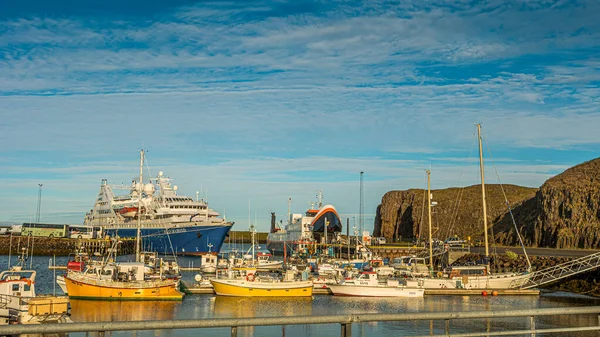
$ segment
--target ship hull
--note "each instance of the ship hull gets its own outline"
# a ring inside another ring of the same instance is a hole
[[[423,297],[424,293],[424,289],[415,289],[398,287],[378,286],[369,286],[347,285],[328,285],[328,287],[335,296],[349,296],[372,297]]]
[[[154,251],[160,253],[197,256],[210,252],[219,252],[232,226],[228,226],[193,226],[173,228],[168,229],[164,228],[142,228],[141,231],[143,250]],[[109,236],[118,236],[122,238],[136,238],[137,232],[137,228],[107,228],[106,231]]]
[[[115,282],[111,285],[96,284],[93,282],[77,281],[65,275],[64,280],[69,298],[78,299],[96,300],[139,301],[145,301],[149,300],[156,301],[181,301],[184,295],[178,291],[176,282],[174,281],[154,286],[150,286],[146,285],[137,287],[129,284],[118,285],[122,282]]]
[[[250,282],[242,280],[211,280],[215,293],[222,296],[245,297],[308,297],[312,296],[313,290],[313,285],[311,281],[293,282]]]
[[[271,240],[267,240],[266,248],[272,255],[277,256],[283,256],[285,252],[290,257],[294,251],[295,252],[300,254],[304,254],[309,255],[309,248],[310,243],[303,243],[301,244],[296,241],[285,241]]]
[[[523,274],[521,275],[499,276],[470,276],[462,278],[426,278],[418,279],[422,287],[426,289],[491,289],[517,289],[528,282],[532,274]]]

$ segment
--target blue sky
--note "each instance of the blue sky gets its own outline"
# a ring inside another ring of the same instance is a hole
[[[197,190],[240,231],[248,228],[248,203],[260,230],[267,230],[271,211],[284,216],[290,196],[294,213],[303,212],[321,189],[325,202],[335,205],[343,217],[356,217],[359,209],[359,172],[364,170],[365,228],[371,230],[375,211],[385,191],[425,187],[425,169],[432,168],[432,189],[477,184],[474,123],[482,122],[484,135],[502,182],[535,187],[568,167],[598,157],[600,117],[600,1],[367,1],[363,2],[275,1],[62,1],[0,1],[0,221],[27,221],[36,217],[38,185],[43,183],[41,221],[79,223],[93,203],[103,177],[111,183],[129,182],[137,173],[138,149],[146,149],[151,174],[163,170],[179,186],[181,194],[195,196]],[[488,159],[488,183],[499,182]]]

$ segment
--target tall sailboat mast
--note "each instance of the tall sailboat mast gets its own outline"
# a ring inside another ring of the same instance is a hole
[[[432,229],[431,208],[431,201],[430,180],[430,175],[431,171],[430,170],[426,170],[427,176],[427,182],[428,204],[428,218],[429,250],[429,259],[430,269],[432,273],[434,269],[433,260],[433,252],[432,233]]]
[[[138,195],[138,209],[137,213],[138,219],[137,224],[136,247],[136,261],[139,262],[140,260],[140,250],[141,228],[141,203],[143,188],[143,172],[144,152],[143,148],[140,152],[140,170],[139,181],[138,188],[139,186]]]
[[[489,257],[488,232],[487,217],[486,195],[485,192],[484,172],[483,155],[482,145],[481,128],[481,124],[476,124],[477,128],[477,134],[479,146],[480,175],[481,175],[482,200],[483,212],[484,234],[485,254],[486,262]]]

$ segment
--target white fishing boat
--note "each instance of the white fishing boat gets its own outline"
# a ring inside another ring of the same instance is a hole
[[[13,267],[0,273],[0,324],[29,324],[52,323],[70,323],[69,304],[69,298],[65,296],[36,295],[36,280],[37,272],[34,270],[28,270],[22,269],[25,254],[24,250],[21,259],[21,265]]]
[[[425,258],[414,256],[402,256],[400,257],[394,258],[390,264],[395,270],[408,272],[412,275],[419,277],[425,277],[430,275],[430,270],[426,263]]]
[[[281,269],[283,266],[283,261],[279,261],[271,260],[272,255],[270,253],[262,252],[258,252],[256,256],[256,266],[258,270],[274,270]]]
[[[199,267],[201,272],[207,274],[215,274],[217,270],[218,262],[218,258],[216,253],[205,253],[200,256],[200,267]]]
[[[378,278],[376,272],[361,272],[358,278],[347,279],[336,285],[327,285],[334,295],[339,296],[383,297],[423,297],[424,293],[424,289],[418,286],[417,281],[407,281],[403,280],[403,283],[395,279],[388,279],[382,283]]]
[[[394,268],[390,266],[385,264],[383,260],[381,258],[377,258],[369,261],[369,265],[371,269],[377,273],[378,277],[390,277],[394,274],[395,270]]]

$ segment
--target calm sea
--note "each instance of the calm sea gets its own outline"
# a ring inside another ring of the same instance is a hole
[[[353,313],[376,313],[484,311],[600,305],[597,299],[568,293],[549,293],[538,296],[426,296],[420,299],[384,299],[337,297],[325,295],[316,295],[311,299],[262,299],[218,297],[211,295],[189,295],[181,302],[120,302],[71,300],[71,319],[76,322],[197,319],[312,315],[319,316]],[[444,330],[444,322],[384,322],[352,324],[352,335],[373,337],[382,336],[427,335],[432,330],[441,334]],[[340,325],[313,325],[242,328],[238,329],[238,336],[335,336],[340,334]],[[513,330],[527,327],[526,318],[497,320],[456,320],[451,323],[451,333],[463,332],[492,331]],[[36,256],[26,262],[28,268],[30,264],[38,271],[36,286],[39,294],[63,294],[53,280],[59,271],[48,270],[48,266],[53,257],[45,256]],[[123,332],[113,332],[113,336],[179,336],[184,337],[201,336],[230,336],[230,329],[200,329],[196,330],[174,330]],[[538,328],[591,325],[598,323],[598,317],[593,315],[581,315],[576,317],[542,318],[535,321]],[[178,259],[181,266],[198,266],[199,258],[184,257]],[[4,270],[8,265],[8,256],[0,256],[0,269]],[[65,265],[68,257],[56,257],[56,265]],[[195,272],[184,273],[184,280],[191,283]],[[597,336],[597,334],[573,333],[559,336]],[[84,333],[73,333],[69,336],[84,336]],[[16,257],[12,256],[12,265],[16,264]],[[126,255],[122,260],[131,260]]]

